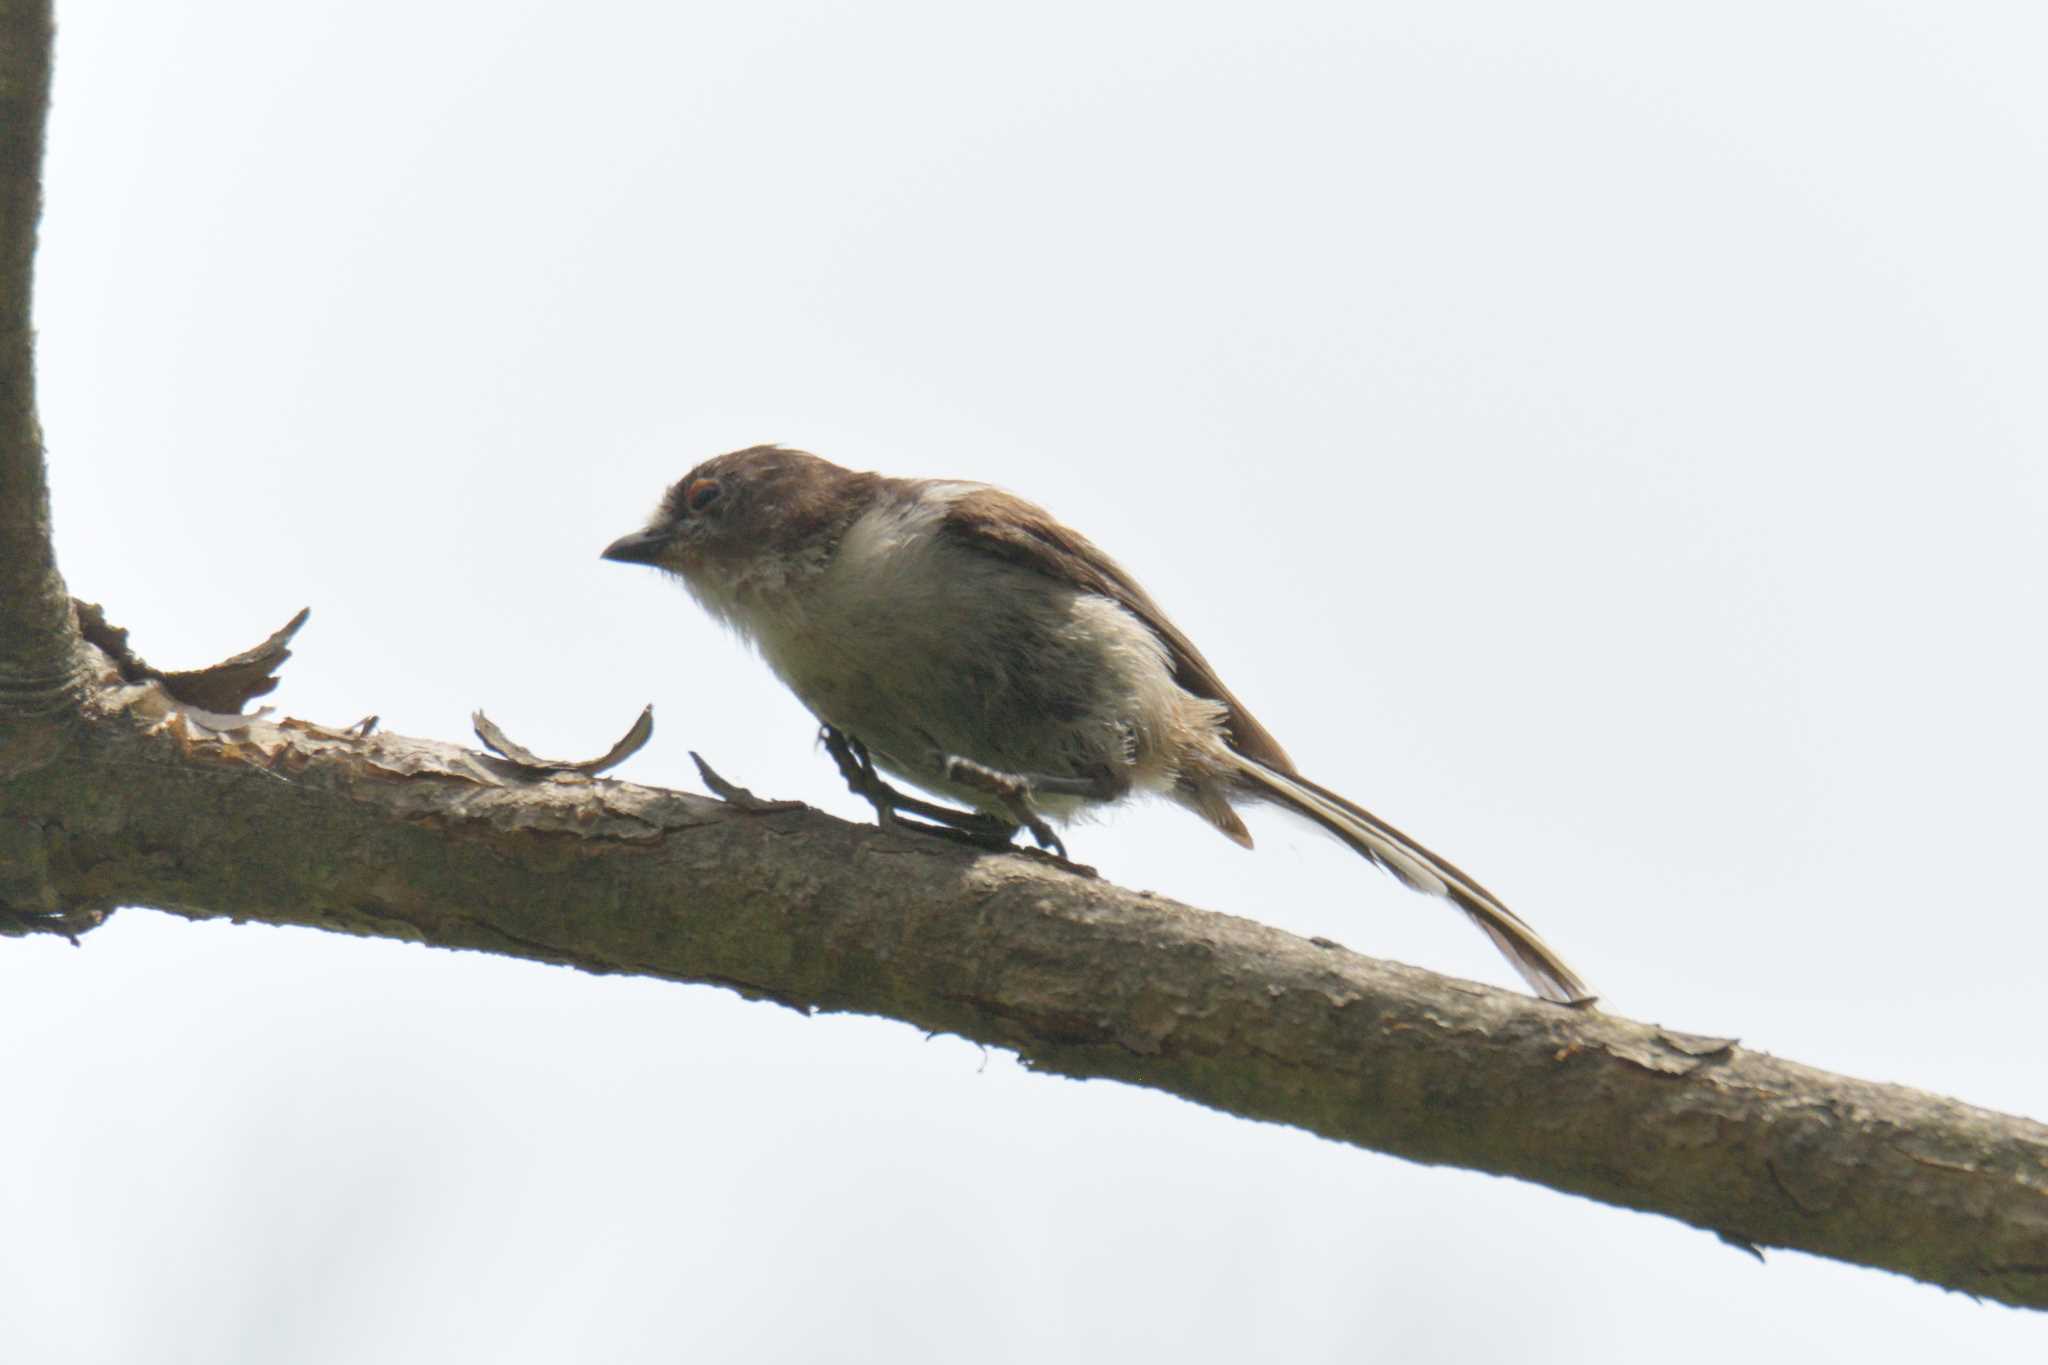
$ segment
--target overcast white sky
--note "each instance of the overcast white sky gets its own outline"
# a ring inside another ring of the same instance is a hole
[[[2048,112],[2043,11],[2034,4],[552,4],[63,2],[37,310],[60,566],[163,666],[211,662],[314,607],[276,703],[290,714],[456,740],[479,704],[538,751],[599,752],[651,700],[658,736],[623,776],[692,788],[691,746],[749,787],[856,816],[797,705],[671,586],[595,557],[703,455],[780,439],[853,465],[1003,483],[1091,533],[1137,572],[1304,767],[1471,869],[1537,925],[1621,1012],[2010,1111],[2048,1116],[2041,1040],[2048,478]],[[800,1017],[722,993],[260,926],[194,925],[137,910],[85,941],[1,946],[0,1358],[10,1362],[1390,1360],[2035,1359],[2040,1320],[1876,1273],[1779,1253],[1763,1268],[1701,1232],[1503,1180],[1412,1166],[1129,1089],[1027,1076],[1009,1057],[879,1020]],[[1451,973],[1514,984],[1469,926],[1275,815],[1248,856],[1174,808],[1134,807],[1068,841],[1113,879]]]

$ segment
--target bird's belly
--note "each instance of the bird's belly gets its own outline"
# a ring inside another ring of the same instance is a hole
[[[1085,618],[1122,610],[1101,598],[1080,597],[1005,615],[978,602],[975,611],[900,611],[857,631],[820,632],[803,620],[791,620],[757,635],[766,661],[819,719],[861,742],[883,768],[923,789],[970,806],[990,807],[988,794],[947,781],[944,761],[955,756],[1007,773],[1098,780],[1114,795],[1136,786],[1158,787],[1170,778],[1156,753],[1158,694],[1163,687],[1179,694],[1146,634],[1138,649],[1102,649],[1103,622]],[[1037,802],[1050,814],[1066,814],[1078,801],[1046,795]]]

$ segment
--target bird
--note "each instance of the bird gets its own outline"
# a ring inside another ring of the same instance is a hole
[[[799,449],[760,444],[704,460],[667,489],[649,523],[606,546],[604,560],[655,567],[678,579],[705,612],[743,637],[819,721],[825,746],[883,825],[929,823],[999,846],[1027,829],[1042,848],[1066,852],[1051,824],[1143,793],[1167,798],[1246,849],[1254,842],[1236,808],[1266,802],[1308,820],[1410,888],[1445,899],[1468,915],[1543,1000],[1584,1007],[1597,997],[1529,925],[1464,871],[1363,808],[1307,777],[1136,580],[1095,544],[1037,505],[989,484],[854,471]],[[962,808],[938,805],[896,789],[884,773]]]

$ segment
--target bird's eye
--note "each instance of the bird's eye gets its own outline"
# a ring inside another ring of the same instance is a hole
[[[707,478],[701,478],[692,482],[685,491],[685,504],[692,512],[702,512],[720,497],[722,490],[717,481]]]

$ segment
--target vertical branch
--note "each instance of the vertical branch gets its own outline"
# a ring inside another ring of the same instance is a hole
[[[31,316],[33,259],[41,204],[41,168],[49,99],[52,24],[50,0],[0,0],[0,716],[43,713],[64,701],[70,676],[73,641],[66,590],[56,567],[50,534],[49,500],[34,385],[34,341]]]

